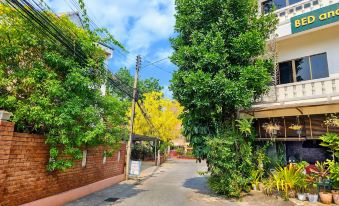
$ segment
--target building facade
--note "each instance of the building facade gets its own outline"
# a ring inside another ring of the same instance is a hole
[[[259,0],[259,10],[263,13],[269,12],[273,9],[279,20],[275,34],[268,40],[268,44],[274,44],[274,54],[277,63],[273,83],[268,93],[262,96],[247,113],[255,118],[255,125],[258,135],[257,140],[262,141],[273,139],[283,145],[286,160],[304,160],[312,163],[318,160],[325,160],[328,156],[326,149],[319,146],[319,137],[327,132],[339,133],[337,127],[325,123],[326,120],[336,120],[336,115],[339,111],[339,0]]]

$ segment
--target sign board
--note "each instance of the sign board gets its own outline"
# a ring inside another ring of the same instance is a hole
[[[325,25],[339,21],[339,3],[336,3],[307,13],[296,16],[291,18],[291,24],[292,34],[300,32],[307,30]]]
[[[141,161],[131,161],[130,166],[130,170],[129,174],[135,176],[139,176],[141,172]]]

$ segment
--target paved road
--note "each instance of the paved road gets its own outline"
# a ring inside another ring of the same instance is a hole
[[[130,206],[219,206],[223,205],[232,206],[287,206],[294,205],[289,202],[278,200],[274,198],[268,197],[259,192],[251,194],[241,200],[230,201],[213,195],[206,186],[206,177],[199,176],[196,171],[206,171],[206,163],[195,163],[195,161],[189,160],[172,160],[162,165],[152,176],[138,184],[131,182],[125,182],[83,198],[68,205],[70,206],[99,205]],[[109,197],[114,198],[120,198],[115,202],[110,202],[106,201]]]

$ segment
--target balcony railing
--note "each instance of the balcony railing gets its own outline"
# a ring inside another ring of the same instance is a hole
[[[329,102],[339,100],[339,76],[331,77],[320,79],[299,82],[279,85],[271,87],[269,92],[261,97],[255,104],[254,107],[265,107],[292,104],[314,103],[319,102]]]
[[[324,7],[339,2],[339,0],[306,0],[280,9],[275,11],[279,19],[279,23],[282,24],[289,22],[290,18],[305,13]]]

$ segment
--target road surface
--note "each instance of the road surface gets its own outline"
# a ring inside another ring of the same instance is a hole
[[[287,206],[294,205],[289,202],[279,200],[273,197],[267,197],[260,192],[255,192],[240,200],[229,200],[213,195],[209,190],[206,184],[207,178],[198,174],[197,171],[206,171],[206,163],[197,163],[193,160],[171,160],[162,165],[155,173],[139,184],[128,182],[124,182],[112,187],[80,199],[68,205],[68,206],[103,205],[126,206],[222,206]]]

